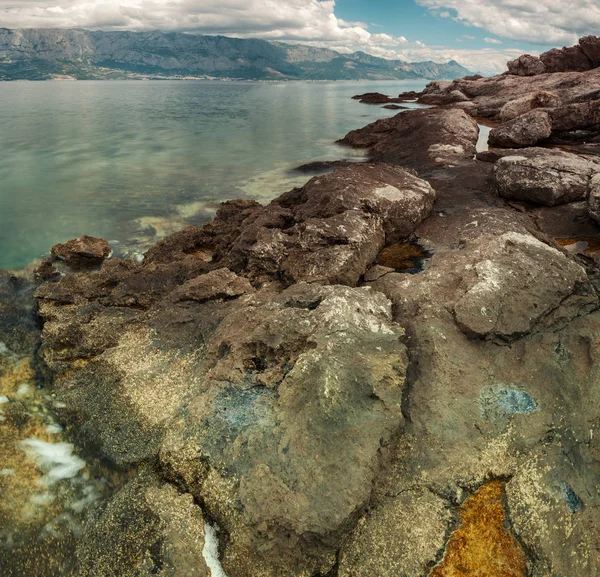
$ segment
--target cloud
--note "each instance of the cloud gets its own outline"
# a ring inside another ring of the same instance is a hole
[[[447,62],[451,60],[455,60],[472,71],[490,75],[505,71],[507,62],[516,58],[525,52],[521,49],[507,49],[489,48],[473,49],[459,48],[453,49],[431,46],[413,46],[403,49],[399,49],[396,53],[399,58],[409,61],[421,61],[432,60],[438,62]],[[528,52],[535,54],[532,50]]]
[[[502,44],[502,42],[500,40],[492,38],[486,37],[484,38],[484,42],[485,42],[489,44]]]
[[[178,31],[295,42],[318,42],[324,45],[342,46],[346,50],[361,50],[377,54],[390,48],[407,44],[406,38],[383,34],[373,34],[367,30],[370,26],[362,22],[348,22],[335,16],[335,0],[212,0],[62,0],[59,6],[55,0],[0,0],[0,22],[2,26],[13,28],[42,27],[101,29],[106,30],[149,30]]]
[[[500,37],[549,45],[565,44],[570,45],[574,44],[580,36],[597,33],[600,26],[600,3],[596,0],[506,0],[415,0],[420,4],[427,7],[436,14],[440,10],[453,9],[456,13],[455,17],[458,21],[484,29]]]
[[[472,40],[470,41],[476,40],[476,37],[474,36],[465,34],[461,37],[467,40]]]
[[[0,0],[0,25],[11,28],[38,27],[73,27],[109,30],[156,30],[225,35],[248,38],[259,38],[331,48],[344,53],[362,51],[381,57],[411,61],[433,60],[437,62],[458,61],[469,69],[492,73],[504,70],[506,61],[517,57],[521,52],[489,48],[474,50],[431,47],[417,40],[411,43],[405,36],[395,36],[381,32],[370,32],[368,28],[373,27],[362,22],[349,22],[335,17],[335,0],[61,0],[60,5],[54,0]],[[463,3],[463,0],[418,0],[433,7]],[[475,0],[464,0],[464,4],[469,4]],[[476,38],[465,34],[464,39]],[[484,4],[493,0],[481,0]],[[508,0],[496,0],[501,4]]]

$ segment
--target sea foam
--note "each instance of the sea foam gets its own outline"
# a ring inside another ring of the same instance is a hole
[[[75,477],[85,466],[85,462],[76,455],[73,454],[74,446],[69,443],[50,443],[36,439],[25,439],[20,444],[21,448],[32,458],[33,458],[38,466],[46,472],[44,479],[48,484],[52,484],[58,481]]]
[[[211,573],[211,577],[228,577],[223,569],[219,560],[218,549],[218,542],[217,529],[208,523],[205,523],[205,541],[202,553],[208,567]]]

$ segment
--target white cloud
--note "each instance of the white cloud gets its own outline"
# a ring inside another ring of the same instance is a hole
[[[456,19],[467,24],[482,28],[500,37],[551,45],[560,44],[573,45],[580,36],[597,33],[600,28],[600,3],[596,0],[422,0],[416,0],[420,4],[426,6],[436,13],[440,10],[449,9],[456,11]]]
[[[474,36],[465,34],[461,37],[467,40],[476,40],[476,37]]]
[[[110,30],[146,30],[181,31],[273,40],[326,47],[346,53],[360,50],[381,57],[411,61],[433,60],[438,63],[454,59],[470,69],[491,73],[505,70],[506,61],[520,55],[520,50],[502,50],[490,48],[474,50],[430,47],[419,41],[410,42],[406,37],[368,31],[375,26],[360,22],[349,22],[335,17],[335,0],[62,0],[59,5],[53,0],[0,0],[0,25],[9,28],[30,27],[73,27]],[[475,0],[418,0],[432,7],[457,4],[475,5]],[[498,2],[506,5],[508,0],[479,0],[484,3]],[[465,34],[464,39],[476,39]]]
[[[412,46],[405,49],[401,49],[396,52],[397,57],[409,61],[421,61],[432,60],[438,62],[446,62],[450,60],[455,60],[472,71],[488,75],[495,74],[505,71],[507,62],[516,58],[525,52],[521,49],[504,49],[492,48],[470,49],[462,48],[450,49],[442,47],[418,46]],[[535,52],[529,51],[530,53],[535,54]]]
[[[330,46],[341,46],[346,51],[361,50],[375,54],[385,52],[391,47],[407,45],[406,38],[383,34],[373,34],[368,31],[369,25],[362,22],[348,22],[335,16],[335,0],[212,0],[63,0],[58,7],[55,0],[0,0],[0,25],[12,28],[39,27],[76,27],[90,29],[119,30],[146,30],[181,31],[308,43],[319,43]]]
[[[492,38],[486,37],[484,38],[484,42],[485,42],[489,44],[494,44],[498,45],[503,43],[500,40]]]

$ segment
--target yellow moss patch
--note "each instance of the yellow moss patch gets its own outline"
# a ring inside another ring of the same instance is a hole
[[[506,526],[506,513],[504,505],[505,483],[495,479],[485,484],[461,506],[460,513],[461,524],[449,539],[444,557],[440,564],[431,570],[430,577],[526,577],[526,558],[519,544]]]
[[[17,392],[19,386],[23,383],[31,384],[35,376],[31,358],[26,357],[14,362],[7,361],[0,365],[0,394],[10,396]]]

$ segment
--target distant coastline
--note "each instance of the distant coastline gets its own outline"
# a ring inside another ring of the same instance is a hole
[[[343,80],[432,80],[451,79],[472,73],[454,60],[445,63],[390,60],[359,52],[344,54],[329,49],[260,40],[161,32],[106,32],[77,29],[14,29],[0,28],[0,80],[46,80],[55,78],[84,80],[165,79],[306,80],[322,81]]]

